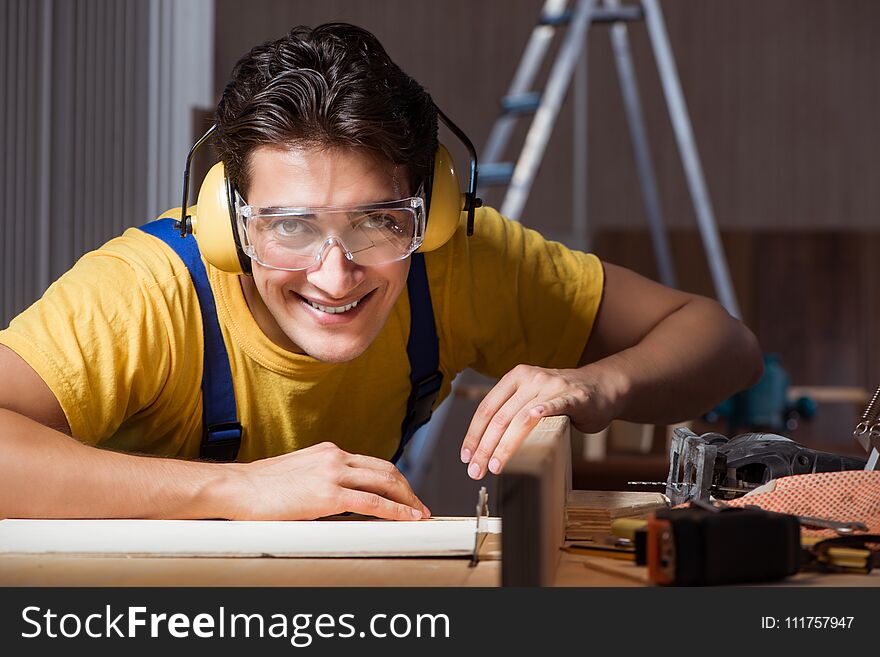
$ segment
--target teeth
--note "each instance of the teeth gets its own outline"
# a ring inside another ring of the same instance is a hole
[[[325,306],[315,303],[310,300],[306,299],[307,303],[313,307],[323,312],[331,314],[336,314],[345,312],[356,307],[359,302],[359,300],[347,305],[334,307],[332,306]]]

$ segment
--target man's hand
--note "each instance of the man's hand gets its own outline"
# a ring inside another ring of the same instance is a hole
[[[416,520],[429,517],[430,512],[414,493],[407,481],[392,463],[378,458],[347,453],[331,443],[326,442],[302,450],[245,464],[230,464],[230,477],[218,492],[223,498],[217,506],[231,511],[223,516],[230,519],[275,520],[311,519],[348,512],[396,520]]]
[[[531,430],[543,416],[568,415],[577,429],[586,433],[598,432],[614,418],[613,398],[607,380],[591,375],[590,368],[574,369],[548,369],[520,364],[504,376],[487,395],[476,410],[462,445],[461,461],[468,464],[468,475],[474,479],[481,479],[487,471],[498,474]]]
[[[549,370],[520,364],[503,377],[479,406],[465,438],[460,455],[471,477],[479,479],[488,471],[498,474],[541,417],[567,414],[576,428],[585,433],[596,433],[617,418],[640,423],[669,424],[700,415],[731,394],[757,383],[762,373],[761,351],[753,334],[714,301],[663,286],[617,266],[603,262],[605,276],[603,298],[589,338],[576,369]]]
[[[426,518],[431,513],[415,495],[405,478],[392,464],[381,459],[347,453],[328,442],[288,454],[249,463],[213,463],[141,456],[94,448],[68,436],[69,428],[58,400],[36,372],[12,350],[0,344],[0,369],[13,384],[0,387],[0,518],[149,518],[310,519],[346,512],[403,520]]]

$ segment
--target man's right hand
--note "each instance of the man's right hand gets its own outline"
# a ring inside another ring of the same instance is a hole
[[[222,498],[215,499],[218,509],[230,509],[222,516],[231,519],[265,520],[310,519],[348,512],[396,520],[416,520],[429,517],[431,512],[417,497],[405,478],[392,463],[378,458],[348,453],[331,443],[326,442],[294,452],[245,464],[231,464],[220,466],[228,470],[228,475],[214,492]]]
[[[415,495],[405,478],[391,463],[378,458],[349,454],[328,442],[287,454],[250,463],[223,464],[135,455],[95,448],[70,437],[66,419],[53,393],[32,368],[9,349],[0,344],[0,369],[6,376],[7,385],[0,385],[0,518],[151,518],[174,519],[222,518],[239,519],[310,519],[346,512],[403,520],[426,518],[431,513]]]

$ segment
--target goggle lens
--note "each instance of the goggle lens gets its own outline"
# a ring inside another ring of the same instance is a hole
[[[415,197],[399,201],[352,209],[327,208],[303,209],[256,209],[244,205],[239,210],[239,220],[245,251],[250,257],[271,268],[290,270],[307,269],[323,258],[325,252],[335,245],[342,249],[347,258],[360,265],[374,265],[400,260],[408,256],[421,245],[424,231],[424,215],[421,198]]]

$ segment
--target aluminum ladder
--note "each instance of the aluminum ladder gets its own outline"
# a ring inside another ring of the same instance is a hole
[[[479,178],[481,189],[491,186],[507,187],[499,212],[509,218],[519,221],[568,90],[574,78],[574,114],[573,211],[570,247],[588,250],[588,240],[586,211],[587,143],[587,35],[591,24],[611,24],[610,37],[656,262],[661,283],[675,288],[676,279],[658,192],[629,43],[627,24],[641,20],[645,23],[718,301],[733,317],[741,317],[712,208],[659,1],[645,0],[632,4],[622,4],[617,0],[577,0],[569,7],[569,0],[545,0],[539,19],[530,36],[508,90],[501,101],[501,113],[492,128],[480,159]],[[400,465],[415,488],[427,472],[429,461],[462,380],[459,376],[450,395],[435,412],[431,422],[414,435],[411,446]],[[530,116],[531,120],[523,145],[514,161],[503,160],[517,122]],[[542,92],[534,90],[536,80],[556,35],[565,31]]]

